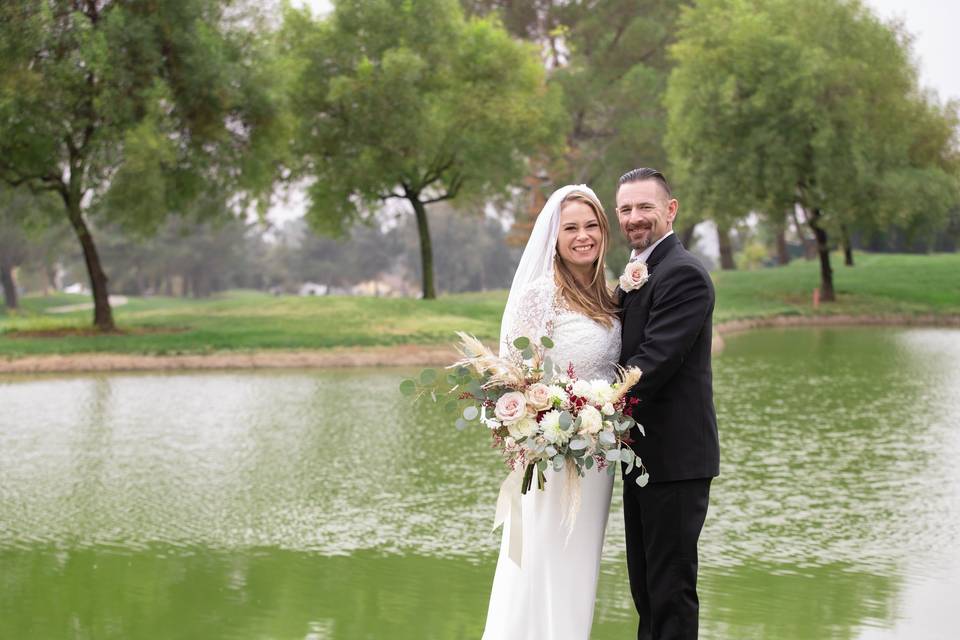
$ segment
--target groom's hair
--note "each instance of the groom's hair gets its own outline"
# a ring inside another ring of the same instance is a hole
[[[672,198],[672,191],[666,179],[662,173],[656,169],[643,167],[634,169],[624,174],[619,178],[617,186],[617,192],[622,185],[633,182],[638,182],[646,180],[654,180],[659,183],[667,195],[667,199]]]

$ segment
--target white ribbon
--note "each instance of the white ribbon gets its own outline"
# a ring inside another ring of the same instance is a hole
[[[519,567],[522,563],[523,530],[522,515],[522,496],[521,491],[525,465],[508,474],[501,486],[497,499],[493,530],[505,524],[509,518],[508,556]],[[569,543],[577,517],[581,501],[581,479],[571,464],[567,466],[567,480],[561,500],[563,514],[560,525],[566,525],[567,533],[564,544]],[[534,486],[529,490],[537,490]]]
[[[522,551],[522,538],[523,534],[521,492],[524,467],[520,467],[509,474],[501,485],[497,500],[493,530],[495,530],[506,522],[509,516],[509,523],[510,535],[508,543],[508,557],[521,567]]]

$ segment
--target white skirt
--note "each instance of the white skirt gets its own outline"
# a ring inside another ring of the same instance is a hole
[[[547,470],[545,490],[537,490],[535,478],[532,487],[522,499],[522,562],[520,567],[508,556],[510,517],[504,524],[502,541],[491,594],[483,640],[589,640],[592,625],[601,554],[611,499],[613,479],[606,471],[588,470],[583,478],[577,478],[565,469],[558,472]],[[571,491],[566,485],[571,482],[580,482],[580,504],[571,532],[564,517],[569,505]]]

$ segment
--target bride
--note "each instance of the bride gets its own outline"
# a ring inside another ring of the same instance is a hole
[[[483,640],[586,640],[590,636],[601,553],[611,497],[613,478],[605,472],[589,471],[580,479],[569,467],[558,472],[549,469],[544,490],[531,489],[507,512]],[[547,334],[555,344],[548,354],[559,369],[571,363],[579,379],[614,379],[621,339],[616,303],[607,287],[604,274],[604,257],[609,241],[609,226],[600,201],[586,185],[571,185],[554,192],[538,216],[515,275],[501,325],[500,348],[504,356],[517,336],[526,336],[535,341]],[[505,482],[498,503],[498,515],[502,504],[519,496],[519,469]]]

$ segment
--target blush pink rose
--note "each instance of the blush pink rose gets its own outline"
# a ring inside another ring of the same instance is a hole
[[[495,414],[498,419],[505,423],[514,422],[526,416],[527,408],[525,396],[521,393],[515,391],[506,393],[498,399],[495,409]]]
[[[535,383],[528,388],[526,394],[526,400],[533,409],[537,411],[541,411],[550,407],[551,403],[551,391],[549,387],[542,383]]]
[[[647,267],[645,263],[639,260],[628,263],[624,271],[619,280],[620,287],[625,292],[629,292],[638,289],[646,283],[649,277]]]

